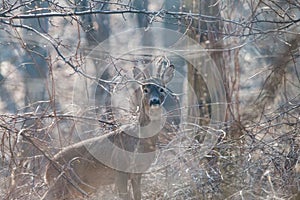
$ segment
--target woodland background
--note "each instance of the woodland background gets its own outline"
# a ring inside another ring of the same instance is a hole
[[[194,92],[190,94],[190,89],[182,88],[187,104],[182,109],[185,116],[197,129],[190,139],[194,142],[181,155],[174,155],[174,163],[154,173],[145,174],[142,191],[144,199],[300,199],[300,165],[299,161],[300,123],[300,25],[300,2],[296,0],[179,0],[167,1],[131,0],[9,0],[0,2],[0,152],[1,157],[0,170],[0,199],[39,199],[47,189],[43,179],[46,164],[53,155],[66,145],[79,141],[77,125],[91,123],[98,124],[102,132],[110,131],[131,113],[124,112],[116,120],[106,113],[110,104],[101,108],[98,118],[90,119],[82,115],[84,111],[73,100],[74,94],[82,94],[73,86],[77,79],[96,81],[86,74],[86,60],[88,56],[104,59],[105,49],[94,56],[95,48],[109,37],[123,31],[135,28],[149,29],[156,27],[174,30],[192,39],[201,46],[209,60],[199,64],[200,69],[212,61],[220,73],[222,86],[226,95],[220,102],[212,102],[209,86],[210,80],[202,73],[198,73],[195,67],[184,60],[175,61],[168,58],[179,66],[185,66],[185,77]],[[204,154],[200,149],[203,135],[210,130],[211,106],[216,103],[224,106],[223,119],[214,130],[222,133],[210,151]],[[89,67],[95,76],[107,81],[94,83],[107,88],[113,88],[115,75],[111,69],[100,73],[101,69],[94,61],[94,67]],[[104,104],[113,96],[114,90],[103,91],[99,90],[94,97]],[[145,46],[166,41],[169,35],[154,35],[151,40],[152,44],[148,44],[143,41]],[[114,192],[112,187],[102,188],[107,192],[89,199],[96,199]],[[169,140],[178,141],[187,136],[175,134]],[[125,37],[115,43],[121,47],[127,42]],[[197,58],[197,52],[192,55]]]

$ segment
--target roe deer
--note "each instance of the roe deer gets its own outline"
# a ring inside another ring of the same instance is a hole
[[[174,75],[174,66],[170,65],[159,75],[155,78],[147,79],[142,71],[137,68],[133,69],[134,78],[141,83],[140,113],[137,124],[129,125],[124,125],[117,130],[107,134],[83,141],[67,147],[54,156],[53,160],[48,164],[45,175],[45,179],[49,186],[49,189],[42,199],[73,199],[76,197],[84,197],[95,192],[99,186],[114,184],[121,198],[126,199],[131,199],[130,191],[128,191],[128,181],[130,181],[132,186],[134,200],[141,200],[141,175],[149,168],[155,157],[156,144],[158,135],[162,128],[165,120],[163,116],[163,105],[167,96],[167,92],[166,84],[171,81]]]

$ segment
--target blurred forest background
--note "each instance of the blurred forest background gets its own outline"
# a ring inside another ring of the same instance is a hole
[[[56,153],[66,145],[77,142],[84,137],[76,126],[80,123],[87,129],[89,123],[97,125],[101,133],[109,132],[122,123],[124,118],[135,116],[133,112],[123,112],[117,117],[111,116],[110,104],[118,87],[115,81],[123,78],[121,70],[99,66],[100,62],[112,63],[106,55],[110,52],[96,47],[111,36],[130,29],[140,28],[146,31],[154,27],[173,30],[192,39],[201,46],[202,52],[192,51],[196,47],[192,43],[189,50],[193,58],[198,59],[205,53],[207,59],[195,66],[183,59],[174,60],[167,56],[191,87],[186,89],[181,81],[174,83],[175,91],[184,103],[181,110],[189,125],[193,124],[194,133],[187,139],[183,131],[159,142],[168,146],[172,141],[193,140],[180,154],[174,154],[173,163],[155,172],[144,174],[142,190],[144,199],[300,199],[300,56],[300,0],[169,0],[161,1],[139,0],[9,0],[0,2],[0,156],[0,199],[39,199],[47,189],[43,177],[46,165]],[[79,79],[92,82],[96,88],[94,97],[99,104],[92,109],[98,109],[96,118],[90,118],[85,115],[86,110],[74,101],[74,95],[85,95],[81,90],[77,91],[75,85]],[[168,43],[169,35],[159,33],[147,41],[135,39],[143,46],[163,46]],[[208,152],[202,151],[203,138],[210,130],[218,133],[217,139]],[[222,87],[210,79],[210,74],[200,71],[204,68],[209,69],[212,64],[219,75]],[[130,39],[121,37],[117,40],[105,43],[104,47],[115,46],[122,48]],[[221,105],[220,118],[212,124],[213,104]],[[139,63],[151,62],[143,56],[133,58]],[[217,92],[226,94],[215,99],[210,89]],[[108,187],[102,190],[113,193],[113,188]],[[86,62],[87,57],[92,57],[92,63]],[[102,199],[92,195],[91,199]]]

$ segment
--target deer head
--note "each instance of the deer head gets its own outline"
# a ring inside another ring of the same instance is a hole
[[[167,91],[166,84],[170,82],[174,76],[175,69],[173,65],[169,65],[162,73],[158,74],[156,78],[146,78],[145,74],[138,68],[134,68],[133,72],[135,80],[140,81],[141,85],[142,96],[140,100],[140,114],[139,121],[141,126],[147,125],[152,121],[156,121],[161,119],[162,111],[162,107],[168,94]]]

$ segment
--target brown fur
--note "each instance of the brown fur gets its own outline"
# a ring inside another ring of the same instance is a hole
[[[155,157],[157,134],[160,132],[163,119],[161,118],[162,114],[162,104],[166,97],[165,89],[165,84],[172,79],[174,72],[174,67],[169,65],[158,80],[145,80],[145,77],[139,69],[135,68],[134,73],[135,78],[143,83],[142,88],[142,96],[140,100],[140,114],[138,124],[123,126],[118,130],[108,134],[83,141],[65,148],[60,152],[54,156],[53,160],[47,167],[45,177],[49,187],[48,192],[44,195],[43,199],[73,199],[76,197],[83,197],[96,192],[99,186],[106,185],[115,184],[121,198],[126,199],[130,199],[130,191],[128,191],[128,182],[130,179],[135,200],[141,200],[141,180],[142,172],[147,170],[150,166]],[[129,151],[133,156],[136,153],[149,153],[148,157],[128,156]],[[104,163],[100,162],[97,154],[105,158],[108,163]],[[117,166],[118,169],[109,167],[110,166]],[[153,106],[154,101],[157,105]],[[123,153],[120,149],[125,150]]]

